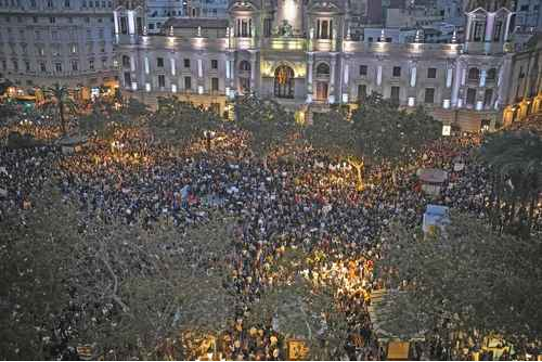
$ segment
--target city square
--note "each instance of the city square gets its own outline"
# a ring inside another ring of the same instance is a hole
[[[227,18],[149,15],[143,1],[97,2],[96,11],[82,4],[81,12],[111,18],[103,70],[79,75],[20,74],[4,65],[0,90],[0,360],[16,360],[542,360],[542,62],[542,36],[535,32],[520,46],[520,30],[509,33],[517,11],[505,1],[465,1],[463,31],[451,30],[449,41],[429,43],[428,31],[415,31],[406,43],[393,41],[392,28],[378,29],[379,39],[363,41],[353,26],[351,2],[282,0],[278,2],[229,2]],[[0,22],[20,11],[0,3]],[[221,9],[210,7],[200,11],[212,15]],[[390,4],[388,23],[396,9]],[[198,14],[196,6],[182,11]]]

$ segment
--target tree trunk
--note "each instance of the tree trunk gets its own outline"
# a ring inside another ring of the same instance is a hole
[[[61,128],[63,136],[65,136],[67,135],[67,131],[65,122],[64,107],[64,103],[61,101],[60,100],[58,105],[59,107],[59,112],[61,124]]]
[[[357,177],[357,190],[359,191],[363,191],[365,187],[364,182],[363,174],[364,164],[363,160],[360,162],[356,162],[352,160],[348,161],[351,166],[355,168]]]

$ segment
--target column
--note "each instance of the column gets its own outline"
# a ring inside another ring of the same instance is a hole
[[[506,24],[505,29],[504,42],[508,42],[510,24],[513,13],[509,13],[507,16]]]
[[[313,54],[311,51],[308,55],[307,70],[308,77],[307,78],[307,103],[311,103],[313,98],[313,83],[312,85],[313,79],[313,62],[314,64],[313,58]]]
[[[200,58],[198,59],[197,60],[197,64],[198,78],[203,78],[203,63],[201,58]]]
[[[336,58],[336,54],[332,54],[332,56],[330,64],[331,69],[330,72],[330,83],[328,99],[329,103],[334,103],[335,101],[335,76]]]
[[[485,87],[486,85],[487,74],[487,70],[482,68],[481,73],[479,85],[481,87]]]
[[[348,103],[349,99],[349,91],[348,93],[349,87],[348,83],[349,81],[349,64],[348,64],[346,59],[344,59],[345,64],[343,74],[344,74],[343,81],[342,100],[343,103]]]
[[[415,87],[416,86],[417,68],[415,63],[411,69],[410,85],[411,87]]]
[[[465,39],[465,43],[467,43],[471,40],[470,39],[472,28],[472,20],[473,16],[470,14],[467,15],[466,33]]]
[[[128,14],[128,22],[129,34],[131,35],[135,35],[135,11],[132,10],[127,12]]]
[[[446,87],[448,88],[452,87],[453,77],[453,68],[450,66],[447,70],[446,83]]]
[[[134,56],[130,56],[130,68],[132,72],[135,72],[136,70],[135,58]]]
[[[256,58],[256,53],[255,51],[251,51],[250,53],[251,71],[251,75],[250,88],[251,92],[254,92],[257,86],[256,83],[256,69],[257,65]]]
[[[496,13],[488,13],[487,16],[486,26],[485,39],[486,42],[492,42],[493,35],[493,31]]]
[[[172,76],[175,76],[176,74],[176,65],[175,58],[171,57],[173,58],[170,58],[171,68],[171,72]]]
[[[145,57],[144,60],[144,66],[145,74],[150,74],[150,68],[149,59],[146,55]]]
[[[377,73],[376,82],[377,86],[380,86],[382,83],[382,65],[378,65],[377,69]]]
[[[120,33],[119,26],[118,18],[119,14],[117,11],[115,11],[113,12],[114,16],[114,19],[115,35],[118,35]]]
[[[459,96],[459,92],[461,85],[461,79],[463,71],[462,70],[462,65],[460,61],[458,59],[455,64],[455,76],[453,77],[453,81],[452,98],[451,103],[453,107],[459,106],[458,104]]]

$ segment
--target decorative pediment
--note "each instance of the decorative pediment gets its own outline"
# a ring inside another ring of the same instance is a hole
[[[310,12],[324,12],[335,13],[344,11],[344,4],[339,0],[317,0],[310,3],[308,8]]]
[[[258,11],[260,7],[260,4],[255,1],[241,0],[235,0],[230,2],[229,7],[229,11]]]

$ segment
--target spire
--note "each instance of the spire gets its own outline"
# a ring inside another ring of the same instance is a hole
[[[416,31],[415,40],[414,38],[414,43],[421,43],[423,42],[423,38],[422,31],[423,30],[419,29]]]
[[[386,40],[385,31],[384,27],[381,31],[381,34],[379,38],[378,39],[379,42],[385,42]]]
[[[457,34],[457,30],[454,26],[453,34],[452,35],[451,42],[452,44],[456,44],[458,41]]]

